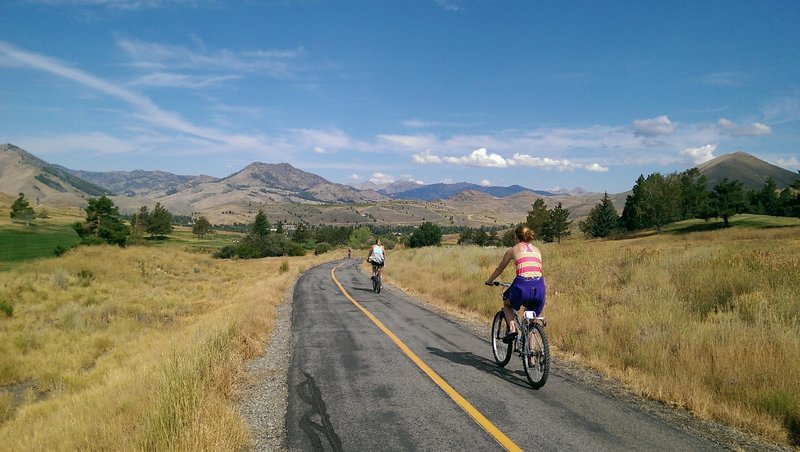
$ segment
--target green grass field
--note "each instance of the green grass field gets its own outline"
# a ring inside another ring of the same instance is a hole
[[[16,263],[27,260],[54,256],[54,249],[59,245],[69,248],[75,245],[81,240],[69,224],[39,224],[35,223],[28,226],[21,224],[0,225],[0,270],[6,270]]]
[[[201,238],[191,232],[191,228],[185,227],[175,227],[175,229],[164,237],[152,239],[148,238],[144,242],[151,246],[181,247],[189,251],[207,252],[210,253],[224,246],[236,243],[242,236],[242,234],[227,232],[216,232],[212,234],[206,234]]]

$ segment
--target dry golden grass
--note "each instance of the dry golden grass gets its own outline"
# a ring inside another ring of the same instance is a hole
[[[274,322],[276,305],[283,299],[285,289],[303,270],[332,256],[224,261],[171,248],[80,247],[61,258],[35,261],[0,274],[0,300],[14,306],[11,317],[0,310],[0,443],[3,449],[18,450],[239,450],[250,445],[249,433],[236,408],[237,389],[243,383],[243,362],[261,352]]]
[[[637,393],[692,411],[701,418],[718,420],[778,442],[800,445],[800,235],[800,228],[773,229],[736,229],[646,237],[614,241],[592,241],[574,240],[542,246],[548,292],[545,314],[548,318],[548,333],[559,357],[580,362],[620,380]],[[488,321],[500,305],[500,291],[481,285],[499,261],[505,249],[484,249],[473,247],[438,248],[394,251],[385,273],[386,279],[437,305]],[[509,280],[514,276],[512,264],[501,279]]]

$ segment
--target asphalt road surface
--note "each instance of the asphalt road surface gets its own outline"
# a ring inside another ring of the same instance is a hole
[[[679,429],[620,400],[594,390],[560,374],[557,365],[553,366],[546,386],[534,391],[528,384],[516,354],[504,370],[494,364],[488,334],[477,335],[457,323],[409,300],[397,290],[389,287],[378,294],[373,293],[370,278],[359,269],[359,260],[344,260],[317,266],[303,274],[295,287],[292,320],[292,361],[288,373],[287,447],[291,450],[439,450],[600,450],[719,450],[720,446],[693,433]],[[383,330],[364,311],[365,309],[453,390],[471,409],[464,409]],[[348,296],[339,288],[332,275],[337,279]],[[475,290],[490,290],[478,284]]]

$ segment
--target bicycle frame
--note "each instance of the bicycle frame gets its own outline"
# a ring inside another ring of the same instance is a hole
[[[534,311],[523,306],[522,317],[514,309],[512,325],[505,316],[505,309],[499,310],[492,322],[492,347],[495,360],[499,366],[504,367],[509,361],[513,353],[517,354],[523,363],[523,369],[530,384],[536,389],[541,388],[545,383],[549,374],[550,360],[549,341],[544,329],[546,322],[545,318]],[[503,323],[507,334],[513,324],[517,333],[513,343],[507,343],[500,335],[503,330]],[[491,285],[509,287],[509,283],[495,282]]]

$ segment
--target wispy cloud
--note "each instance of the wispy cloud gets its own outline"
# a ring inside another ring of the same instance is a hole
[[[749,124],[737,124],[725,118],[718,119],[717,125],[724,134],[736,137],[745,136],[757,136],[768,135],[772,133],[772,129],[767,125],[757,122]]]
[[[217,76],[196,76],[181,74],[157,72],[140,77],[128,84],[131,86],[153,86],[160,87],[181,88],[196,89],[219,85],[226,81],[238,79],[243,77],[235,75]]]
[[[466,122],[442,121],[429,121],[417,119],[409,119],[402,121],[402,124],[407,127],[414,128],[425,128],[448,127],[469,127],[475,124]]]
[[[42,71],[72,81],[106,95],[116,98],[125,102],[133,109],[132,116],[142,121],[158,127],[194,136],[202,139],[225,144],[232,147],[242,149],[266,149],[263,137],[256,135],[245,135],[229,134],[217,129],[199,126],[194,124],[175,113],[161,109],[147,97],[129,89],[70,66],[56,59],[22,50],[10,44],[0,41],[0,60],[6,60],[14,62],[19,65]]]
[[[713,72],[696,77],[695,81],[699,84],[711,86],[727,87],[738,86],[745,86],[748,82],[748,77],[746,74],[738,72]]]
[[[206,50],[203,45],[199,42],[200,49],[190,49],[185,47],[130,39],[118,39],[117,44],[130,59],[130,64],[135,67],[157,71],[181,69],[188,70],[233,72],[237,74],[261,74],[284,79],[293,79],[297,77],[297,67],[293,64],[305,51],[301,48],[286,50],[255,50],[237,51],[225,49],[213,51]]]
[[[28,0],[34,3],[49,5],[56,5],[86,7],[104,7],[125,10],[134,10],[148,8],[155,9],[170,6],[188,7],[191,6],[210,6],[218,4],[218,0]]]

